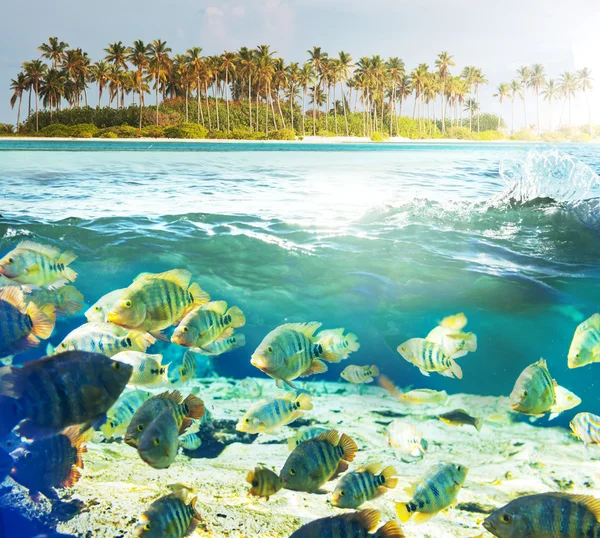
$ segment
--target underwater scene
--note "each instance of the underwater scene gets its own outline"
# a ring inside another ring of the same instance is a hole
[[[501,537],[600,537],[600,396],[598,379],[600,350],[600,146],[571,144],[469,143],[347,144],[42,141],[0,140],[0,530],[0,536],[153,537]]]

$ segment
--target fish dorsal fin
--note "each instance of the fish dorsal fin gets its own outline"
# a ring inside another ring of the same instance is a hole
[[[211,301],[202,305],[201,308],[203,310],[209,310],[214,312],[220,315],[224,315],[227,310],[227,302],[222,300],[215,301]]]
[[[588,495],[576,495],[560,492],[551,492],[553,493],[542,494],[540,495],[545,495],[563,499],[576,503],[584,507],[592,513],[598,522],[600,522],[600,500],[592,496]]]
[[[36,243],[32,241],[23,241],[17,245],[17,248],[31,251],[42,254],[55,260],[59,258],[60,254],[60,250],[58,248],[48,245],[44,245]]]
[[[190,282],[191,278],[191,274],[189,271],[182,269],[174,269],[166,272],[153,275],[148,278],[155,279],[160,279],[170,281],[181,287],[186,290],[188,289]]]
[[[282,325],[277,328],[280,330],[291,330],[302,334],[308,338],[312,340],[314,334],[317,329],[321,326],[321,322],[309,322],[307,323],[290,323]]]
[[[256,475],[254,470],[250,471],[249,471],[246,477],[246,482],[251,484],[255,477],[255,475]]]
[[[410,497],[412,499],[414,496],[416,489],[416,484],[411,484],[403,488],[404,493]]]
[[[377,538],[406,538],[402,530],[396,521],[390,520],[376,532],[374,536]]]
[[[182,401],[182,396],[179,390],[174,390],[172,391],[167,391],[159,394],[155,396],[155,398],[160,399],[168,399],[172,400],[176,403],[180,404]]]
[[[373,462],[363,466],[358,469],[358,472],[367,472],[371,474],[375,475],[379,474],[383,467],[382,463],[377,462]]]
[[[547,369],[547,364],[545,359],[541,358],[540,359],[540,360],[535,363],[538,367],[542,368]]]
[[[289,391],[291,392],[287,392],[284,394],[279,396],[278,399],[280,399],[288,401],[293,402],[296,400],[297,394],[296,392],[293,392]]]
[[[577,334],[585,331],[589,329],[590,327],[600,325],[600,313],[595,313],[589,318],[580,324],[577,328],[575,332]]]
[[[4,301],[10,304],[16,308],[22,313],[25,313],[26,307],[24,299],[24,295],[22,289],[18,286],[8,286],[0,289],[0,300]]]
[[[155,274],[148,272],[141,272],[134,278],[134,282],[142,279],[146,279],[149,277],[155,276],[153,275]]]
[[[337,430],[330,430],[320,434],[320,435],[315,438],[315,440],[325,441],[329,443],[333,446],[337,446],[339,442],[339,434]]]
[[[379,511],[371,509],[366,509],[360,511],[355,514],[356,519],[361,527],[367,531],[370,532],[374,531],[379,523],[381,515]]]

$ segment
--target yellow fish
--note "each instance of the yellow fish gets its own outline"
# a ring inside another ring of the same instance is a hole
[[[283,426],[292,422],[303,415],[303,411],[310,410],[313,408],[310,395],[303,393],[298,395],[292,391],[283,395],[268,399],[261,400],[252,405],[236,425],[236,430],[253,434],[262,432],[267,433],[271,433]]]
[[[78,274],[68,266],[78,257],[74,254],[68,251],[61,253],[59,249],[51,246],[38,244],[32,241],[25,241],[18,244],[16,248],[0,259],[0,274],[20,284],[37,287],[60,288],[68,282],[74,282]]]
[[[85,316],[89,322],[96,322],[100,323],[107,322],[107,318],[108,314],[115,304],[119,299],[126,289],[117,289],[103,296],[85,312]]]
[[[119,399],[106,413],[106,419],[98,428],[107,440],[123,436],[137,409],[148,399],[153,395],[151,393],[138,390],[123,393]]]
[[[211,356],[218,356],[222,354],[227,353],[245,345],[246,342],[244,334],[236,334],[233,335],[210,344],[205,345],[199,352],[204,355]]]
[[[555,387],[555,382],[552,378],[548,370],[545,359],[541,359],[525,368],[516,381],[510,396],[510,403],[512,410],[521,413],[540,417],[551,411],[556,402]]]
[[[268,501],[270,497],[279,491],[282,487],[279,477],[275,472],[263,467],[256,467],[254,470],[249,472],[245,480],[252,486],[249,491],[249,495],[257,496],[265,499]]]
[[[600,362],[600,314],[596,313],[577,327],[568,354],[568,368],[578,368],[596,362]]]
[[[448,399],[448,395],[446,391],[438,391],[430,389],[416,389],[400,394],[399,396],[399,400],[405,403],[412,404],[445,404]]]
[[[376,365],[366,366],[350,365],[344,369],[340,375],[345,380],[355,384],[371,383],[379,374],[379,370]]]
[[[355,334],[351,333],[344,334],[344,329],[323,330],[316,335],[316,339],[323,342],[327,342],[328,339],[330,344],[326,346],[327,350],[340,355],[342,360],[347,359],[350,353],[357,351],[360,347],[357,336]]]
[[[161,497],[155,501],[144,511],[134,531],[135,538],[180,538],[193,535],[195,529],[202,519],[196,508],[197,497],[193,497],[190,502],[187,490],[183,489],[177,492]]]
[[[64,316],[75,315],[83,309],[84,303],[84,298],[80,291],[73,286],[68,285],[57,289],[37,289],[33,290],[27,294],[26,299],[32,300],[39,308],[46,304],[49,304],[55,307],[56,316]]]
[[[397,349],[398,353],[407,361],[417,366],[423,375],[429,376],[429,372],[437,372],[444,376],[462,379],[462,370],[452,357],[448,356],[444,351],[441,346],[422,338],[412,338],[400,345]]]
[[[155,387],[167,384],[169,380],[168,375],[169,364],[163,365],[162,360],[163,356],[160,354],[148,354],[144,352],[136,351],[122,351],[111,357],[115,360],[131,365],[133,368],[133,373],[129,381],[128,386],[139,387]]]
[[[196,370],[196,356],[194,352],[188,350],[184,355],[183,360],[181,366],[177,368],[175,375],[170,379],[170,383],[173,384],[185,383],[191,379],[195,378]]]

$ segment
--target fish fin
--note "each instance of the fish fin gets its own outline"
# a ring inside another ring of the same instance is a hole
[[[481,429],[483,425],[483,418],[480,417],[475,419],[474,426],[477,430],[477,431],[481,431]]]
[[[296,448],[297,444],[297,440],[296,437],[291,437],[293,438],[288,439],[287,444],[289,450],[292,451]]]
[[[17,245],[17,249],[23,249],[28,250],[42,254],[51,258],[54,260],[58,259],[60,255],[60,249],[57,248],[50,245],[44,245],[31,241],[27,240],[21,242]]]
[[[417,512],[414,519],[415,524],[421,524],[426,522],[430,519],[436,514],[434,513],[429,513]]]
[[[193,423],[192,419],[185,417],[182,421],[182,423],[179,429],[179,436],[180,436],[186,432],[186,431]]]
[[[336,471],[333,476],[329,479],[330,481],[335,479],[342,474],[348,470],[349,466],[347,462],[341,459],[336,470]]]
[[[381,517],[381,514],[378,510],[366,509],[359,512],[358,511],[355,515],[358,522],[361,527],[370,533],[376,529]]]
[[[168,373],[171,363],[170,363],[163,365],[161,363],[161,376],[162,380],[165,384],[169,383],[169,378]],[[162,354],[161,357],[162,359]]]
[[[70,251],[64,251],[60,256],[57,261],[58,264],[63,264],[66,266],[70,265],[72,262],[76,260],[78,256],[72,252]]]
[[[333,429],[323,432],[316,437],[315,436],[315,440],[320,440],[325,441],[329,443],[334,446],[338,446],[340,438],[339,437],[339,432]]]
[[[396,521],[392,520],[383,525],[374,535],[377,538],[406,538],[402,530]]]
[[[62,272],[62,274],[67,281],[71,282],[75,282],[78,276],[78,273],[73,270],[73,269],[69,267],[65,267],[65,268]],[[53,285],[57,285],[54,282]]]
[[[172,400],[176,403],[178,404],[182,403],[182,396],[179,390],[174,390],[172,391],[167,391],[154,396],[155,398],[168,399]]]
[[[225,340],[233,335],[234,331],[233,327],[229,327],[223,331],[220,336],[215,342],[219,342]]]
[[[600,325],[600,313],[595,313],[589,318],[581,323],[576,329],[575,334],[583,332],[588,329],[592,326],[596,325]]]
[[[183,403],[187,405],[189,410],[187,416],[189,418],[196,419],[200,419],[204,416],[205,410],[204,402],[199,398],[190,393],[185,399]]]
[[[549,415],[548,420],[550,421],[556,418],[560,415],[560,412],[554,412]]]
[[[145,352],[148,347],[156,342],[155,338],[152,334],[144,332],[136,331],[130,331],[126,337],[131,339],[132,343],[132,350],[137,351]]]
[[[449,369],[450,373],[451,371],[454,378],[461,379],[463,378],[463,373],[461,368],[457,362],[453,360],[451,360],[451,365]]]
[[[79,426],[72,426],[63,430],[62,435],[66,436],[69,440],[72,447],[76,449],[76,460],[74,465],[83,469],[84,465],[82,458],[82,454],[87,453],[87,448],[84,443],[86,441],[86,437],[81,433]]]
[[[395,476],[397,473],[396,469],[392,466],[387,466],[380,474],[385,478],[385,482],[384,486],[389,489],[393,489],[397,487],[398,482],[398,478]]]
[[[214,312],[220,315],[224,315],[227,310],[227,302],[222,300],[218,300],[214,301],[210,301],[202,305],[201,310],[209,310]]]
[[[350,437],[343,433],[340,438],[339,444],[341,445],[344,450],[342,457],[346,461],[350,462],[354,461],[355,455],[358,449],[358,447],[354,441]]]
[[[376,488],[374,496],[373,495],[372,499],[376,499],[384,495],[388,490],[389,489],[384,486],[380,486]]]
[[[159,331],[150,331],[148,334],[152,336],[155,340],[155,341],[158,340],[164,342],[170,342],[166,335],[163,332]]]
[[[190,282],[191,278],[191,274],[188,270],[182,269],[175,269],[156,274],[151,274],[146,276],[145,278],[152,280],[156,279],[165,280],[172,282],[186,290],[188,289]]]
[[[377,377],[378,377],[380,373],[379,368],[375,365],[371,365],[370,370],[372,378]]]
[[[327,372],[328,368],[326,364],[318,359],[314,359],[311,364],[308,370],[299,377],[307,377],[311,375],[316,374]]]
[[[430,377],[430,373],[425,370],[421,368],[419,368],[420,371],[422,375],[429,377]]]
[[[399,520],[403,523],[405,523],[410,520],[413,514],[413,512],[409,512],[407,507],[408,503],[396,503],[396,513]]]
[[[415,484],[411,484],[403,488],[404,493],[412,498],[414,495],[416,490],[416,486]]]
[[[465,327],[468,321],[464,313],[461,312],[454,315],[446,316],[448,317],[443,318],[439,324],[442,327],[460,331]]]
[[[230,308],[226,313],[231,316],[230,326],[234,328],[238,328],[242,327],[246,323],[246,319],[244,314],[240,308],[236,306]]]
[[[70,471],[68,476],[60,485],[64,487],[70,488],[74,486],[80,479],[82,475],[78,468],[74,464]]]
[[[55,436],[61,432],[56,428],[40,426],[28,419],[21,422],[15,430],[16,433],[21,437],[28,439],[40,439]]]
[[[377,462],[373,462],[366,465],[360,467],[357,472],[367,472],[373,475],[378,475],[381,471],[383,467],[382,463]]]
[[[282,380],[283,384],[284,383],[291,388],[295,390],[297,390],[297,387],[289,380]],[[282,386],[278,387],[281,388],[282,388]]]
[[[313,409],[313,405],[311,400],[311,396],[305,393],[301,393],[303,394],[299,394],[295,400],[295,403],[299,404],[298,410],[299,409],[305,411],[311,410]]]
[[[0,300],[1,300],[10,304],[16,308],[22,313],[26,313],[26,306],[22,289],[18,286],[9,286],[0,289]]]
[[[36,336],[42,339],[46,339],[50,337],[54,328],[56,318],[54,305],[46,304],[38,308],[32,301],[27,307],[26,313],[30,316],[33,325],[32,329],[32,333]]]
[[[282,389],[283,387],[283,381],[281,379],[277,379],[275,380],[277,388]]]
[[[209,302],[211,298],[209,294],[201,288],[199,284],[193,282],[187,291],[191,294],[194,300],[193,307],[201,306]]]
[[[345,338],[346,343],[348,344],[346,348],[346,352],[348,353],[357,351],[360,347],[360,343],[358,341],[358,336],[353,333],[348,333]]]
[[[469,352],[465,350],[459,351],[455,353],[450,353],[446,350],[444,348],[444,350],[452,359],[456,359],[461,358],[467,355],[468,353]]]
[[[596,519],[596,521],[600,522],[600,500],[592,496],[588,495],[576,495],[559,492],[552,492],[547,494],[548,495],[559,498],[568,498],[569,500],[587,508],[593,515]]]
[[[307,323],[290,323],[279,326],[277,329],[282,330],[286,329],[288,330],[292,330],[305,335],[308,339],[313,340],[313,336],[316,330],[321,326],[321,322],[309,322]]]
[[[201,521],[201,516],[196,506],[197,502],[197,497],[193,497],[191,500],[190,505],[193,510],[194,516],[193,514],[193,518],[199,521]]]
[[[63,289],[62,302],[57,309],[57,313],[59,312],[63,315],[76,315],[84,306],[84,298],[80,291],[73,286],[67,286]]]
[[[534,364],[541,368],[543,368],[547,369],[547,363],[545,359],[541,358]]]
[[[323,360],[332,363],[337,363],[347,358],[343,351],[336,351],[332,349],[328,349],[323,346],[323,352],[320,357]]]
[[[135,277],[133,281],[135,282],[135,281],[143,279],[148,279],[148,278],[153,276],[153,273],[147,272],[141,272]]]

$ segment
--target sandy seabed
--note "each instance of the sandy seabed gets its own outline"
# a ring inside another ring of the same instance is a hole
[[[348,384],[313,381],[302,386],[313,394],[314,409],[299,420],[274,435],[236,436],[231,427],[256,399],[279,393],[271,380],[256,379],[236,380],[217,378],[200,381],[181,389],[182,393],[199,391],[214,419],[215,434],[231,441],[217,456],[192,458],[180,453],[172,466],[165,470],[154,470],[141,460],[134,449],[122,443],[88,443],[83,476],[73,489],[60,492],[64,500],[81,500],[84,507],[75,517],[58,525],[59,531],[83,537],[110,538],[131,536],[136,522],[145,507],[158,497],[170,492],[168,485],[181,483],[194,487],[203,521],[192,537],[287,537],[303,524],[317,518],[344,513],[329,503],[336,481],[324,485],[327,494],[311,494],[282,490],[267,501],[246,497],[248,485],[244,480],[248,472],[260,463],[279,472],[289,454],[286,441],[295,434],[295,426],[311,424],[334,428],[353,437],[359,448],[352,470],[371,460],[396,467],[400,481],[397,488],[361,507],[381,510],[383,522],[395,517],[394,502],[408,500],[403,489],[418,479],[429,468],[439,462],[457,462],[471,468],[464,487],[460,492],[457,505],[420,526],[410,522],[403,526],[407,538],[436,538],[490,536],[480,525],[487,514],[520,495],[552,491],[562,491],[600,496],[600,447],[587,448],[564,428],[542,428],[509,412],[508,398],[459,394],[451,396],[445,406],[403,404],[377,386],[367,386],[361,395],[356,387]],[[429,444],[429,450],[421,461],[404,463],[386,441],[385,426],[395,418],[416,424]],[[470,426],[454,427],[437,420],[438,413],[461,407],[475,416],[487,417],[480,433]],[[20,503],[27,517],[38,517],[49,510],[49,502],[33,505],[25,490],[7,478],[3,485],[13,487],[5,502]],[[228,431],[218,432],[218,424],[229,424]]]

